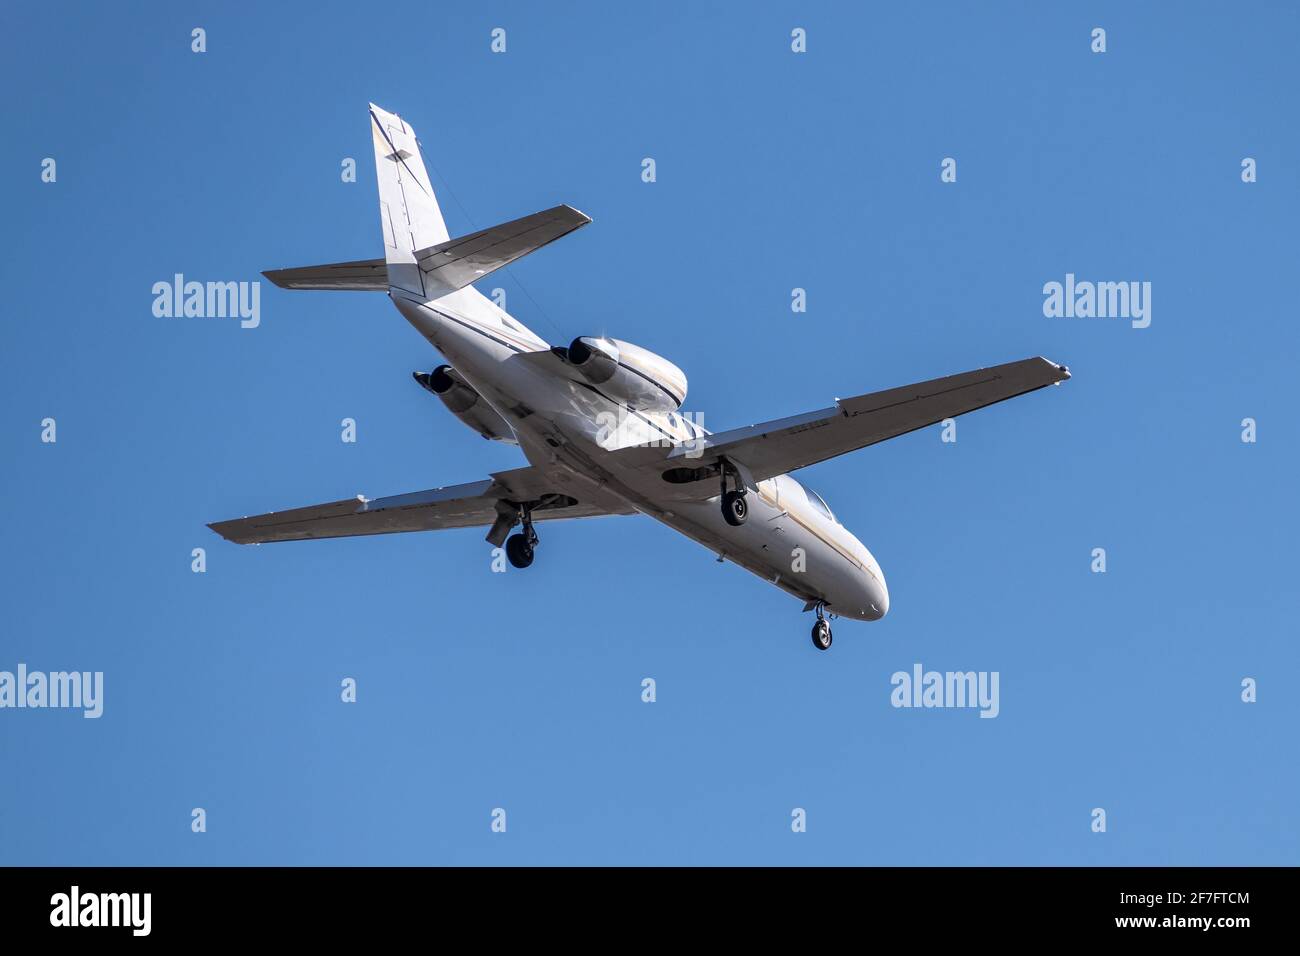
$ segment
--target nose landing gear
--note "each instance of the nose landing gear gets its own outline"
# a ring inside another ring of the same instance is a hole
[[[830,624],[824,615],[824,604],[819,602],[816,607],[817,619],[813,626],[811,635],[814,646],[823,651],[828,650],[832,643],[832,634]]]

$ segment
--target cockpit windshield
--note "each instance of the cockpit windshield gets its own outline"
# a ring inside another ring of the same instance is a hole
[[[810,488],[804,486],[803,490],[810,504],[833,522],[836,522],[836,518],[822,497]]]

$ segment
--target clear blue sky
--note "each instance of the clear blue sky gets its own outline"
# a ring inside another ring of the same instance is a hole
[[[230,5],[136,5],[7,4],[0,27],[0,78],[10,93],[0,163],[5,228],[0,483],[7,505],[0,565],[0,668],[103,670],[106,711],[96,722],[65,711],[0,711],[0,862],[85,864],[390,863],[1296,864],[1300,862],[1295,554],[1298,14],[1291,4],[1081,4],[779,5],[436,4]],[[441,361],[381,295],[262,291],[261,324],[153,317],[151,286],[179,272],[199,280],[257,280],[260,269],[381,255],[366,101],[400,113],[418,129],[453,235],[568,201],[595,223],[508,270],[510,311],[552,342],[606,332],[666,354],[692,377],[688,408],[715,430],[826,406],[832,399],[1042,353],[1072,367],[1072,382],[961,419],[956,445],[931,428],[802,472],[882,562],[893,604],[881,624],[839,623],[832,652],[815,652],[798,602],[644,518],[548,525],[533,568],[493,575],[482,530],[240,548],[209,533],[207,521],[361,494],[384,495],[473,479],[524,463],[516,449],[479,440],[409,379]],[[932,669],[1000,671],[1001,714],[891,708],[889,675],[919,662]],[[1042,285],[1065,277],[1152,282],[1153,324],[1043,317]],[[355,446],[338,440],[342,417],[359,422]],[[808,29],[808,53],[790,52],[791,28]],[[355,706],[338,700],[343,677],[359,681]],[[790,312],[791,288],[807,288],[808,313]],[[191,808],[207,809],[208,833],[190,833]],[[489,31],[507,29],[507,54],[489,52]],[[958,182],[939,182],[942,158],[958,159]],[[1240,702],[1242,678],[1258,680],[1259,703]],[[190,53],[192,27],[206,28],[208,53]],[[1090,832],[1091,808],[1107,809],[1108,833]],[[507,834],[489,832],[492,808],[507,809]],[[1094,547],[1107,549],[1108,573],[1089,573]],[[1106,28],[1108,53],[1089,52],[1094,26]],[[793,807],[807,809],[808,833],[790,832]],[[1242,418],[1258,420],[1258,443],[1240,441]],[[203,546],[208,572],[190,573],[190,549]],[[57,444],[40,443],[44,417],[57,418]],[[358,159],[358,182],[339,181],[344,157]],[[1240,182],[1245,156],[1258,160],[1258,183]],[[40,182],[42,158],[57,159],[57,183]],[[657,159],[658,182],[640,182],[645,156]],[[657,703],[640,701],[645,676],[657,679]]]

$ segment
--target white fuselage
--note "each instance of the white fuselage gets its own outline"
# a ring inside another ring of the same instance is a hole
[[[631,507],[675,529],[725,558],[807,602],[823,602],[833,614],[861,620],[878,620],[888,611],[889,597],[884,577],[872,554],[793,478],[783,475],[758,482],[748,489],[749,517],[738,528],[725,522],[717,495],[706,500],[663,479],[659,470],[625,466],[614,450],[656,440],[664,444],[690,445],[704,430],[667,411],[628,411],[597,389],[554,372],[549,345],[469,286],[427,303],[393,288],[390,294],[399,311],[509,424],[530,463],[581,500],[584,485],[615,496]],[[615,419],[626,427],[610,428]]]

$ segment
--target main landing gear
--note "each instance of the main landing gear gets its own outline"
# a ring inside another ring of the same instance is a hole
[[[724,519],[729,525],[738,527],[744,524],[748,515],[748,508],[743,480],[738,472],[724,459],[720,462],[721,470],[721,506]],[[729,476],[734,481],[735,489],[729,491],[727,486]]]
[[[520,517],[522,524],[522,531],[511,536],[505,543],[506,554],[511,564],[516,568],[521,569],[529,567],[533,562],[535,555],[535,549],[540,540],[534,530],[530,508],[525,507],[520,509]]]
[[[832,634],[830,624],[824,615],[824,603],[818,603],[816,607],[817,618],[813,626],[811,635],[814,646],[823,651],[828,650],[832,643]]]

